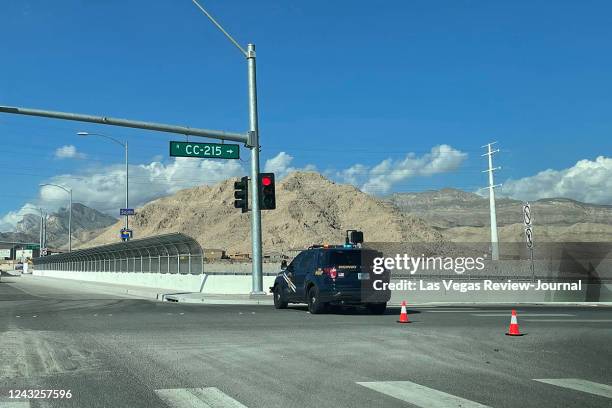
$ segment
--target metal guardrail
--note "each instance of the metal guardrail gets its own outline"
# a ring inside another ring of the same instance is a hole
[[[200,274],[204,272],[202,247],[192,238],[180,233],[174,233],[95,247],[33,259],[34,268],[40,270],[51,270],[85,272],[114,272],[137,273]]]

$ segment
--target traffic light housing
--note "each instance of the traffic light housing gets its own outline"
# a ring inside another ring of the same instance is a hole
[[[276,208],[275,191],[275,180],[274,173],[260,173],[258,182],[260,203],[260,210],[272,210]]]
[[[241,208],[242,213],[248,212],[248,187],[249,181],[247,176],[243,176],[239,181],[234,182],[234,199],[235,197],[234,206],[236,208]]]

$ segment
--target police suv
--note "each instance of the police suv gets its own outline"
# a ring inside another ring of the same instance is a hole
[[[288,266],[279,273],[270,289],[274,295],[274,306],[278,309],[285,309],[289,303],[307,303],[309,312],[313,314],[323,313],[329,305],[365,305],[373,314],[384,314],[390,295],[389,291],[374,290],[374,280],[390,281],[388,270],[379,275],[372,272],[373,258],[383,255],[376,251],[361,248],[359,244],[363,241],[363,234],[358,231],[347,231],[346,245],[315,245],[299,253]]]

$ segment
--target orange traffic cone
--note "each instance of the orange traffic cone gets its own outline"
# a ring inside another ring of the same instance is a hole
[[[404,301],[402,301],[401,306],[401,310],[399,320],[396,322],[401,323],[410,323],[407,312],[406,307],[406,302]]]
[[[510,325],[508,331],[505,335],[512,336],[522,336],[522,335],[519,330],[519,326],[518,324],[516,310],[512,309],[512,313]]]

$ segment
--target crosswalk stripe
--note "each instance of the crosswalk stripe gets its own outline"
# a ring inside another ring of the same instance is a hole
[[[560,387],[567,388],[583,392],[610,398],[612,398],[612,386],[580,379],[570,378],[564,378],[560,379],[533,379],[536,381],[553,385]]]
[[[408,381],[389,381],[385,382],[356,382],[358,384],[373,390],[420,407],[427,408],[489,408],[488,406],[433,389]]]
[[[224,393],[215,387],[208,387],[204,388],[180,389],[164,389],[155,391],[159,398],[172,408],[247,408],[247,407]]]

